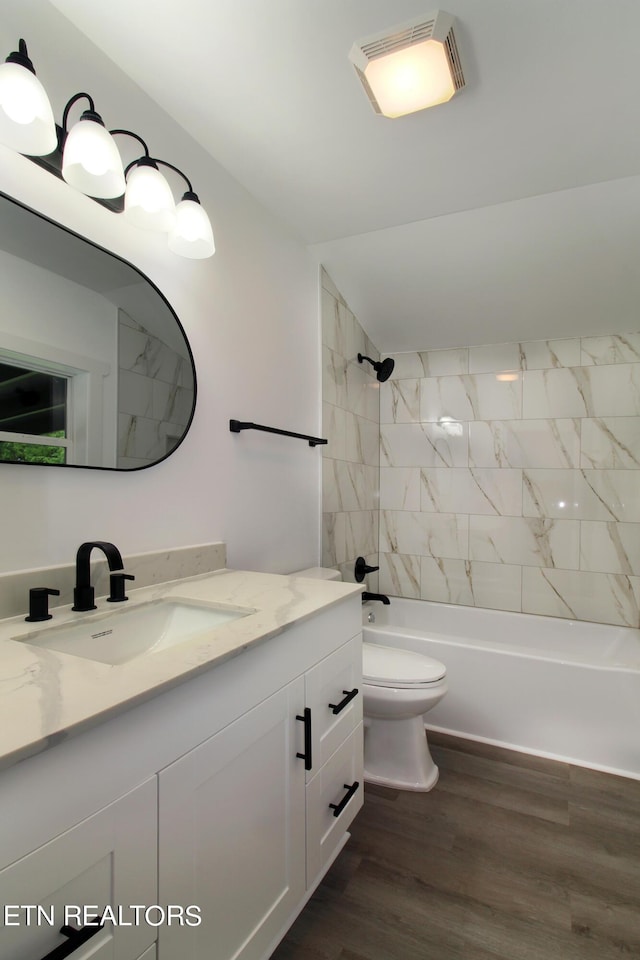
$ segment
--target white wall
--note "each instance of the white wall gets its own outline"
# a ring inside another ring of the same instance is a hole
[[[231,417],[315,434],[320,430],[318,273],[302,244],[293,237],[99,51],[42,0],[5,0],[0,11],[0,53],[4,58],[24,36],[38,74],[48,90],[58,121],[67,99],[80,89],[90,92],[107,126],[134,129],[149,143],[152,152],[185,170],[212,218],[217,254],[207,261],[186,261],[169,252],[163,238],[139,231],[25,159],[0,146],[0,189],[132,262],[159,286],[181,319],[193,349],[198,377],[198,402],[192,429],[176,453],[163,463],[134,474],[0,464],[0,572],[70,561],[80,541],[94,538],[114,540],[124,554],[225,539],[230,566],[281,572],[319,562],[320,451],[299,441],[251,432],[232,435],[227,426]]]

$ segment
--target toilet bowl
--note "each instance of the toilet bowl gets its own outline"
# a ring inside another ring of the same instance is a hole
[[[440,701],[447,691],[446,667],[439,661],[412,651],[365,642],[363,646],[363,708],[365,721],[364,780],[388,787],[425,792],[431,790],[438,781],[439,771],[431,756],[424,728],[423,715]]]

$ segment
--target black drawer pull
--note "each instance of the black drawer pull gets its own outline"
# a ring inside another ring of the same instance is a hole
[[[69,957],[84,944],[103,929],[104,925],[100,917],[97,916],[90,919],[90,924],[78,929],[68,925],[63,925],[59,932],[69,938],[67,942],[59,945],[42,958],[42,960],[64,960]],[[95,921],[100,921],[97,925],[93,925]]]
[[[344,784],[344,788],[348,791],[342,799],[339,804],[329,804],[329,807],[334,811],[332,816],[338,817],[344,809],[356,792],[360,785],[358,781],[355,781],[352,785]]]
[[[331,708],[334,715],[339,714],[358,693],[359,692],[358,688],[355,688],[350,691],[345,690],[341,691],[346,695],[340,703],[336,704],[328,704],[329,708]]]
[[[312,768],[312,741],[311,718],[311,708],[305,707],[302,716],[297,714],[296,719],[304,723],[304,753],[296,753],[296,757],[305,760],[305,770],[310,771]]]

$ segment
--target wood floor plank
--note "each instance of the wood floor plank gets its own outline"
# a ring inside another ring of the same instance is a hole
[[[352,838],[271,960],[514,960],[618,960],[640,956],[640,782],[479,744],[437,735],[432,740],[441,768],[441,780],[427,795],[365,785],[365,803],[351,827]]]

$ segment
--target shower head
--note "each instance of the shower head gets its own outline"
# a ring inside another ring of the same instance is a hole
[[[368,357],[358,353],[358,362],[361,363],[366,360],[371,364],[376,372],[377,378],[379,382],[385,382],[390,376],[394,368],[395,362],[392,358],[387,358],[383,361],[377,362]]]

